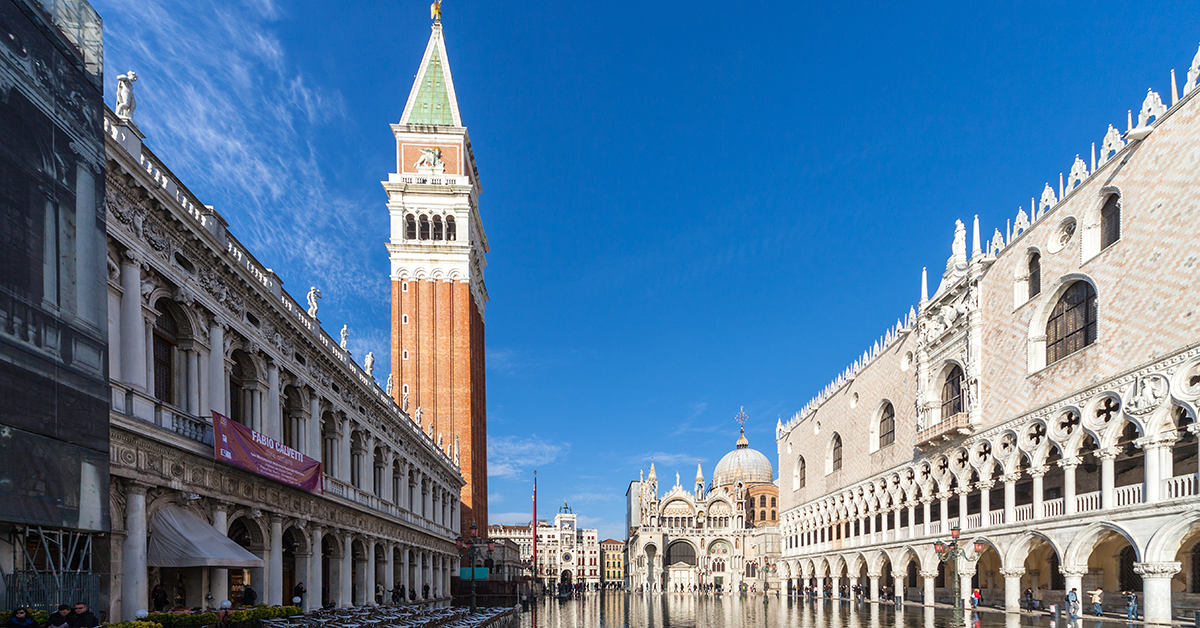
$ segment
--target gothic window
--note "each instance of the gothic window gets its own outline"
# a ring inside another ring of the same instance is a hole
[[[794,472],[794,490],[797,490],[806,486],[806,464],[805,460],[802,456],[798,458]]]
[[[247,411],[249,396],[248,392],[245,388],[248,377],[252,376],[252,371],[245,365],[243,354],[239,350],[233,354],[233,363],[229,373],[229,389],[230,393],[229,406],[229,417],[242,425],[250,426],[250,417]]]
[[[1200,593],[1200,541],[1193,545],[1191,552],[1192,582],[1191,593]]]
[[[1033,252],[1029,259],[1028,272],[1029,270],[1028,287],[1028,297],[1031,298],[1040,294],[1041,288],[1041,276],[1040,253]]]
[[[419,240],[430,240],[430,226],[428,216],[421,215],[419,219]]]
[[[964,411],[962,395],[962,388],[964,375],[961,367],[954,365],[947,374],[942,389],[942,420],[947,419]]]
[[[416,239],[417,235],[416,224],[416,220],[412,214],[407,214],[405,217],[405,239]]]
[[[1126,545],[1121,551],[1119,555],[1119,585],[1122,590],[1135,591],[1141,591],[1143,585],[1142,580],[1142,576],[1134,571],[1134,565],[1136,561],[1136,553],[1134,549],[1131,545]]]
[[[1120,197],[1116,194],[1111,194],[1106,200],[1101,212],[1100,250],[1104,250],[1119,240],[1121,236],[1120,217],[1121,210],[1120,201]]]
[[[885,447],[894,443],[894,429],[895,425],[894,408],[891,403],[886,403],[883,409],[879,423],[879,447]]]
[[[835,434],[833,437],[831,453],[831,471],[839,471],[842,467],[842,440],[840,435]]]
[[[455,220],[453,216],[446,216],[446,241],[456,241],[456,227]]]
[[[174,403],[174,385],[175,373],[174,364],[178,343],[178,327],[173,315],[169,310],[165,299],[160,299],[156,306],[162,312],[157,318],[154,325],[153,340],[154,394],[157,399],[166,403]]]
[[[432,240],[443,240],[443,225],[441,217],[435,215],[433,218],[433,233]]]
[[[1051,364],[1095,342],[1097,334],[1096,292],[1091,284],[1085,281],[1076,281],[1067,288],[1052,311],[1046,326],[1046,363]]]

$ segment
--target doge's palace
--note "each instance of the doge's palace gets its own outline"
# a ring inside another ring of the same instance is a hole
[[[952,598],[956,576],[961,596],[979,588],[984,604],[1017,611],[1027,589],[1035,604],[1061,604],[1067,590],[1104,588],[1108,608],[1125,611],[1119,591],[1137,591],[1145,620],[1162,624],[1200,608],[1200,498],[1197,494],[1197,411],[1200,400],[1200,289],[1196,283],[1200,226],[1200,53],[1196,54],[1181,91],[1173,72],[1166,97],[1151,89],[1119,130],[1113,125],[1009,221],[986,238],[977,219],[957,222],[945,268],[922,274],[919,302],[793,418],[777,427],[783,548],[782,571],[790,589],[861,583],[876,600],[882,587],[927,604]],[[942,563],[933,545],[960,533],[967,555]],[[942,276],[931,294],[928,275]]]

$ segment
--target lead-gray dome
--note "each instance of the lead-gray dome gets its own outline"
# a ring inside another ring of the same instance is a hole
[[[743,431],[737,442],[736,449],[728,453],[720,460],[715,468],[713,478],[713,486],[726,486],[733,485],[740,481],[744,484],[773,483],[773,466],[767,457],[759,451],[749,448],[748,443]]]

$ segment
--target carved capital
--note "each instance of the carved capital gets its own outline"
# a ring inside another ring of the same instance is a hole
[[[920,577],[924,579],[935,579],[939,574],[937,570],[929,571],[923,570],[919,572]]]
[[[1011,578],[1015,577],[1018,578],[1024,575],[1027,571],[1023,568],[1002,568],[998,570],[1002,576],[1006,578]]]
[[[1098,449],[1095,453],[1096,457],[1102,460],[1113,460],[1119,455],[1120,451],[1118,447],[1107,447],[1109,448]]]
[[[868,577],[871,579],[879,579],[883,576],[882,572],[872,572],[868,571]]]
[[[1080,566],[1076,566],[1060,565],[1059,572],[1065,577],[1081,577],[1087,573],[1088,569],[1086,565]]]
[[[1007,473],[1002,476],[1003,481],[1007,484],[1008,483],[1014,483],[1020,480],[1021,474],[1018,472],[1011,473]]]
[[[987,480],[985,481],[981,481],[977,483],[978,488],[985,491],[990,490],[995,486],[996,482],[993,480]]]
[[[1031,468],[1028,470],[1028,474],[1033,478],[1039,478],[1044,477],[1048,470],[1044,465],[1043,467]]]
[[[1145,578],[1171,578],[1182,570],[1182,563],[1178,562],[1155,562],[1153,563],[1134,563],[1133,567],[1135,572]]]
[[[1072,469],[1078,467],[1082,462],[1081,458],[1075,456],[1063,458],[1063,459],[1057,462],[1059,467],[1065,469]]]

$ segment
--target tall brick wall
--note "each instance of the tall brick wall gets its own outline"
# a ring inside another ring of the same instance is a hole
[[[432,425],[434,438],[441,434],[447,447],[453,446],[454,438],[458,437],[460,465],[466,483],[461,492],[461,521],[464,530],[474,523],[484,529],[487,525],[486,406],[484,339],[484,324],[467,282],[407,279],[392,282],[392,342],[393,398],[402,403],[404,387],[408,386],[409,415],[415,418],[416,408],[422,408],[422,430],[428,433]]]

